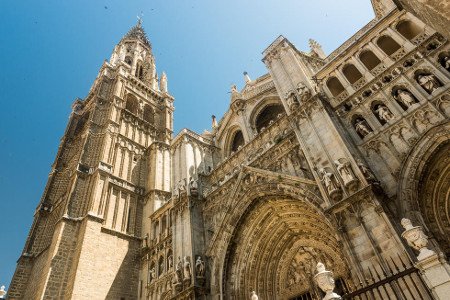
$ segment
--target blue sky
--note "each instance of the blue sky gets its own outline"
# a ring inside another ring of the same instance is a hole
[[[298,0],[228,1],[189,0],[155,1],[151,0],[105,1],[80,0],[76,1],[30,1],[0,0],[0,56],[2,60],[0,76],[0,155],[1,159],[0,178],[1,197],[0,206],[0,284],[8,286],[32,222],[33,214],[41,196],[70,112],[71,104],[76,97],[85,97],[104,59],[109,59],[114,46],[136,21],[136,17],[142,10],[144,27],[153,46],[158,72],[167,71],[169,90],[175,97],[175,134],[185,126],[198,132],[210,127],[212,114],[221,117],[228,107],[230,84],[235,83],[240,89],[243,85],[243,71],[247,71],[252,79],[267,73],[260,53],[281,33],[301,50],[308,50],[308,39],[313,38],[322,44],[327,55],[373,18],[370,0],[320,0],[310,1]]]

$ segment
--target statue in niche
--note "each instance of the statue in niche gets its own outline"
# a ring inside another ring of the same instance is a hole
[[[179,197],[182,193],[186,192],[186,183],[185,179],[180,179],[178,183],[178,191]]]
[[[375,111],[377,114],[379,119],[385,122],[389,122],[393,117],[393,115],[390,111],[384,104],[380,104],[375,110]]]
[[[142,116],[144,112],[144,108],[145,104],[144,101],[140,101],[139,104],[139,114]]]
[[[397,95],[393,97],[400,103],[403,104],[404,107],[408,108],[413,105],[417,102],[415,98],[412,94],[412,93],[407,90],[405,90],[401,89],[397,91]]]
[[[149,236],[147,232],[146,234],[143,241],[143,247],[146,248],[149,246],[148,242]]]
[[[321,179],[325,186],[328,193],[329,194],[330,194],[338,189],[338,187],[334,179],[334,174],[330,173],[323,168],[319,171],[321,175],[322,173],[322,179]]]
[[[355,129],[359,135],[363,138],[372,132],[372,130],[365,120],[362,118],[358,118],[355,122]]]
[[[168,257],[168,268],[171,269],[173,268],[173,257],[174,256],[170,255]]]
[[[448,54],[441,58],[443,59],[440,59],[440,63],[446,70],[450,72],[450,55]]]
[[[205,265],[203,261],[200,256],[198,256],[196,262],[195,266],[196,270],[196,273],[197,277],[204,277],[205,271]]]
[[[156,272],[155,267],[152,267],[150,271],[150,280],[151,282],[155,280],[156,278]]]
[[[350,183],[355,181],[356,179],[351,168],[351,166],[349,162],[346,162],[342,163],[338,160],[335,160],[334,163],[336,166],[337,170],[345,185],[347,185]]]
[[[376,180],[375,177],[370,169],[359,159],[357,160],[357,164],[362,173],[366,179],[366,180],[370,181],[374,181]]]
[[[430,94],[435,90],[441,86],[436,76],[431,74],[425,75],[427,74],[422,74],[417,77],[417,81],[422,88],[423,88]]]
[[[184,259],[184,280],[190,280],[191,278],[191,266],[189,261],[189,257],[187,256],[185,256]]]
[[[181,283],[182,281],[182,270],[183,266],[181,260],[180,256],[179,258],[178,256],[178,263],[177,263],[175,275],[176,275],[176,283]]]
[[[251,296],[251,300],[259,300],[259,298],[254,290],[253,292],[252,290]]]

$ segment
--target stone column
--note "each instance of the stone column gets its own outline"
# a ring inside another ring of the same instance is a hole
[[[389,56],[380,49],[377,45],[372,42],[369,42],[368,44],[368,48],[373,51],[373,53],[383,62],[381,63],[385,63],[386,67],[392,65],[394,62]]]
[[[367,82],[368,82],[375,78],[374,77],[362,62],[355,56],[356,57],[352,57],[350,60],[361,73],[363,75]]]
[[[336,69],[335,72],[336,76],[344,87],[348,93],[350,95],[354,93],[355,92],[351,84],[344,75],[339,69]]]
[[[431,291],[435,299],[442,300],[449,299],[450,293],[450,267],[444,258],[439,257],[434,251],[428,249],[426,246],[428,242],[428,238],[424,233],[421,226],[413,226],[409,219],[402,219],[401,223],[405,230],[402,234],[402,236],[408,243],[411,247],[420,252],[417,258],[418,261],[415,265],[420,271],[422,277],[427,286]]]
[[[406,51],[410,51],[416,47],[408,40],[395,30],[390,27],[387,27],[386,30],[389,34],[400,46],[404,47]]]

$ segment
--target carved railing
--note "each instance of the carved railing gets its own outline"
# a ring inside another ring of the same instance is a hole
[[[426,286],[421,277],[418,269],[413,266],[406,266],[400,258],[396,263],[391,257],[391,263],[387,265],[389,269],[389,273],[372,268],[369,267],[367,271],[368,277],[364,283],[359,283],[353,290],[351,289],[346,294],[342,295],[342,299],[356,299],[360,300],[371,299],[394,300],[398,299],[413,300],[424,300],[433,299],[429,290]]]
[[[371,70],[371,74],[376,77],[377,76],[383,72],[385,69],[386,71],[386,66],[382,63],[379,64]]]
[[[363,77],[360,78],[360,79],[355,82],[352,86],[355,90],[358,90],[367,83],[366,79]]]
[[[398,49],[397,51],[390,55],[390,56],[394,61],[398,61],[400,59],[404,56],[406,55],[406,50],[403,48]]]

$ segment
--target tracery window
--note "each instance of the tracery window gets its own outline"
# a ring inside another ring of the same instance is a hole
[[[231,144],[231,152],[235,152],[239,150],[245,143],[244,137],[242,131],[240,130],[236,130],[238,131],[234,132]]]
[[[134,114],[137,114],[138,108],[138,101],[136,97],[130,94],[129,93],[126,99],[126,103],[125,108],[126,109]]]
[[[282,105],[278,104],[272,104],[267,106],[259,113],[259,114],[256,119],[256,123],[255,126],[258,132],[259,132],[263,129],[268,127],[270,124],[276,120],[278,115],[284,113],[284,109]]]

